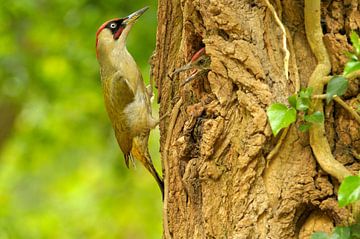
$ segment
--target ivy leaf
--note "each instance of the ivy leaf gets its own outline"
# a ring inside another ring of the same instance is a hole
[[[296,109],[300,111],[304,111],[308,110],[309,107],[311,102],[310,99],[302,98],[298,98],[296,106]]]
[[[288,100],[289,104],[294,108],[296,108],[297,98],[297,94],[294,94],[290,96],[289,95]]]
[[[354,48],[355,53],[347,53],[347,55],[350,59],[351,60],[347,62],[344,69],[344,76],[347,76],[353,72],[360,70],[360,63],[359,59],[360,51],[360,41],[359,37],[356,32],[351,32],[350,37],[352,44]]]
[[[276,136],[282,128],[286,128],[287,127],[292,123],[296,121],[296,110],[293,108],[289,108],[285,105],[280,103],[277,103],[273,104],[268,108],[267,113],[274,136]]]
[[[358,61],[359,60],[357,55],[353,53],[349,52],[345,52],[344,54],[351,60],[349,61]]]
[[[356,71],[360,70],[360,61],[350,61],[346,63],[344,70],[344,76],[347,76],[352,73]]]
[[[323,123],[324,121],[324,116],[322,112],[318,111],[314,112],[313,114],[309,115],[305,115],[304,117],[305,121],[312,123]]]
[[[335,227],[331,236],[330,239],[351,239],[351,231],[350,227]]]
[[[355,52],[358,56],[360,53],[360,41],[359,37],[355,31],[354,31],[350,33],[350,39],[354,48],[355,48]]]
[[[296,102],[296,109],[300,111],[306,111],[309,107],[311,103],[311,98],[313,90],[312,88],[305,88],[300,91],[299,96]]]
[[[348,82],[345,77],[341,76],[334,76],[329,82],[327,85],[326,96],[327,103],[329,103],[335,95],[339,96],[343,95],[346,91],[348,86]]]
[[[299,127],[299,129],[301,132],[305,132],[309,130],[311,126],[311,124],[307,123],[303,124],[302,123]]]
[[[311,239],[327,239],[329,238],[327,234],[324,232],[316,232],[311,235]]]
[[[302,89],[299,94],[301,96],[299,97],[306,98],[311,98],[313,92],[313,88],[309,87],[309,88]]]
[[[342,207],[354,202],[360,200],[360,176],[347,176],[341,184],[339,188],[338,195],[339,206]]]

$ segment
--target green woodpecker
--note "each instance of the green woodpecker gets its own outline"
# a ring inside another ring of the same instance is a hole
[[[96,47],[97,57],[100,67],[101,80],[104,94],[105,105],[114,130],[117,141],[124,155],[127,167],[129,167],[129,159],[133,162],[133,158],[138,159],[153,176],[157,182],[163,193],[163,182],[153,165],[148,149],[148,140],[150,129],[154,128],[159,122],[152,117],[151,104],[152,89],[148,90],[145,86],[141,73],[135,61],[126,48],[126,42],[127,36],[136,20],[149,8],[145,7],[124,18],[119,18],[110,20],[101,25],[96,34]]]
[[[191,74],[181,85],[182,86],[187,83],[201,75],[203,75],[209,72],[210,68],[211,61],[210,57],[206,54],[205,49],[205,47],[203,47],[194,54],[189,62],[185,65],[177,69],[171,74],[170,78],[172,78],[174,75],[184,71],[186,71],[190,69],[193,70]]]

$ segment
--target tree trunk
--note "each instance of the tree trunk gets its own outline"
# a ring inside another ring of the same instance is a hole
[[[271,103],[278,102],[287,104],[287,97],[298,91],[300,87],[307,87],[309,79],[315,68],[317,61],[308,43],[304,21],[304,2],[299,0],[272,0],[268,5],[267,0],[159,0],[157,42],[156,51],[153,57],[153,75],[158,88],[161,115],[169,114],[160,122],[161,146],[165,183],[164,216],[164,238],[309,238],[313,231],[330,231],[336,225],[343,225],[351,221],[351,214],[348,208],[338,208],[336,197],[339,182],[322,170],[317,162],[309,142],[309,133],[303,133],[298,130],[299,123],[290,127],[278,152],[270,159],[269,154],[282,136],[273,137],[267,119],[266,110]],[[346,58],[343,53],[352,49],[346,35],[360,27],[359,0],[331,0],[322,2],[321,20],[326,45],[332,65],[332,74],[341,74]],[[359,126],[349,114],[338,105],[332,103],[324,107],[326,136],[336,160],[342,163],[352,173],[356,173],[359,166],[353,154],[359,152],[360,140]],[[196,77],[188,83],[183,82],[194,71],[190,70],[171,76],[174,70],[187,63],[202,46],[206,48],[206,54],[211,57],[210,71],[203,76]],[[352,103],[360,93],[357,79],[351,82],[345,100]],[[286,50],[290,52],[287,75]],[[282,41],[286,37],[286,47]]]

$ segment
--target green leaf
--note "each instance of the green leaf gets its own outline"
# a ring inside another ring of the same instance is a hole
[[[309,130],[311,126],[311,124],[307,123],[303,124],[302,123],[299,127],[299,129],[301,132],[305,132]]]
[[[298,98],[296,106],[296,109],[300,111],[304,111],[308,110],[309,107],[311,102],[310,99],[302,98]]]
[[[341,184],[339,188],[338,195],[338,199],[340,207],[342,207],[359,200],[360,198],[360,176],[347,176]]]
[[[324,121],[324,116],[322,112],[318,111],[314,112],[313,114],[309,115],[305,115],[304,117],[305,121],[312,123],[323,123]]]
[[[358,61],[359,60],[357,55],[353,53],[349,52],[345,52],[344,54],[351,60],[349,61]]]
[[[351,231],[350,227],[335,227],[331,236],[330,239],[350,239],[351,237]]]
[[[350,39],[355,50],[355,52],[358,56],[360,53],[360,42],[359,37],[355,31],[354,31],[350,33]]]
[[[273,104],[268,108],[267,113],[274,136],[276,136],[282,128],[286,128],[287,127],[292,123],[296,121],[296,110],[293,108],[289,108],[285,105],[280,103],[277,103]]]
[[[334,76],[329,82],[327,85],[326,96],[327,103],[329,103],[335,95],[339,96],[343,95],[346,91],[348,86],[348,82],[345,77],[341,76]]]
[[[297,94],[294,94],[290,96],[289,95],[288,100],[289,104],[294,108],[296,108],[297,98]]]
[[[360,61],[351,61],[347,62],[345,66],[343,75],[346,76],[347,76],[352,73],[356,71],[360,70]]]
[[[311,98],[313,92],[313,88],[309,87],[309,88],[302,89],[299,94],[301,96],[299,97],[306,98]]]
[[[311,239],[327,239],[329,238],[327,234],[324,232],[316,232],[311,235]]]
[[[297,98],[296,105],[296,109],[300,111],[306,111],[309,107],[311,103],[311,98],[313,90],[312,88],[304,88],[306,89],[302,89],[299,93],[299,97]]]

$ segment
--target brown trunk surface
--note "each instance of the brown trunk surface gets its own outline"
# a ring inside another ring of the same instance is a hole
[[[291,127],[279,152],[270,162],[265,159],[280,137],[273,138],[265,111],[272,102],[287,103],[287,97],[295,93],[297,81],[304,88],[316,64],[316,60],[308,44],[304,27],[304,2],[299,0],[270,1],[287,30],[287,42],[290,53],[288,80],[284,72],[284,52],[282,42],[282,32],[265,0],[252,1],[248,0],[159,0],[157,43],[156,52],[153,58],[153,76],[157,81],[161,114],[170,113],[160,124],[161,138],[161,147],[166,187],[165,191],[164,230],[166,239],[169,231],[172,238],[309,238],[312,232],[317,230],[330,231],[334,225],[347,224],[351,217],[349,209],[337,207],[336,194],[339,183],[323,171],[317,163],[310,147],[308,133],[302,133],[297,129],[298,124]],[[322,21],[325,43],[331,58],[333,74],[340,74],[347,59],[342,52],[352,49],[347,37],[351,30],[360,29],[359,0],[329,1],[322,2]],[[359,127],[349,114],[338,105],[331,103],[325,109],[327,138],[331,145],[334,156],[352,172],[357,172],[359,165],[352,153],[360,151],[360,140]],[[183,81],[189,76],[192,70],[169,77],[175,69],[189,62],[193,54],[204,46],[211,59],[210,72],[204,77],[199,77],[184,85]],[[344,98],[348,102],[352,102],[359,94],[359,80],[354,80]]]

